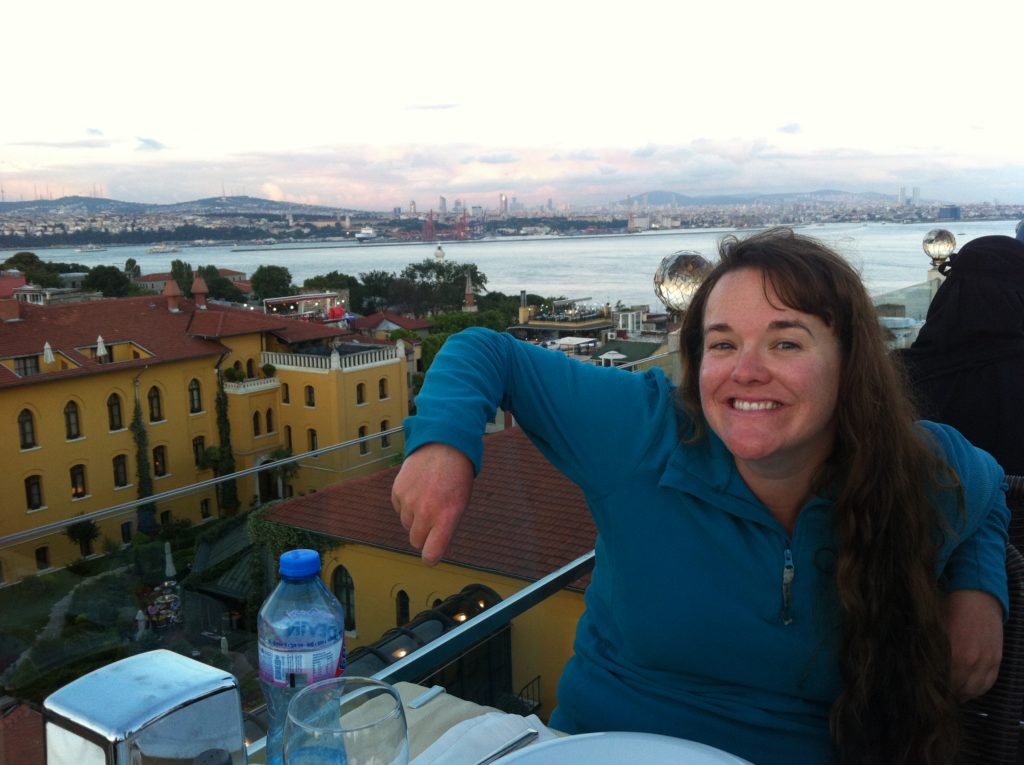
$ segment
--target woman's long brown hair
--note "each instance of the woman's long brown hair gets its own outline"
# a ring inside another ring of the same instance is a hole
[[[846,686],[831,711],[831,733],[840,764],[953,763],[959,743],[958,705],[950,681],[950,650],[943,617],[943,600],[935,573],[943,528],[933,504],[935,492],[949,491],[959,498],[959,483],[914,422],[916,416],[902,372],[889,356],[875,310],[857,272],[842,258],[817,240],[783,229],[774,229],[743,239],[728,237],[720,244],[720,260],[696,292],[681,326],[683,382],[678,395],[695,428],[686,440],[700,440],[708,429],[700,406],[699,371],[703,349],[703,316],[709,294],[723,274],[742,269],[756,269],[785,306],[820,318],[836,333],[842,348],[842,362],[836,415],[837,437],[834,450],[817,476],[815,490],[834,496],[834,530],[837,553],[835,580],[842,621],[841,658]]]

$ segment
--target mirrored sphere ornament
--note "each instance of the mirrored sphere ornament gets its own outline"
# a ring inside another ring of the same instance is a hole
[[[937,268],[948,259],[955,249],[956,243],[954,235],[946,229],[933,229],[928,232],[923,239],[922,246],[925,253],[931,260],[933,268]]]
[[[655,294],[670,311],[682,312],[687,308],[696,290],[713,266],[698,252],[689,250],[682,250],[666,256],[661,262],[654,276],[654,286]]]

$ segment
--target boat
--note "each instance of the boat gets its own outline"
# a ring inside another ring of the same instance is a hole
[[[106,251],[107,248],[100,245],[94,244],[90,244],[82,246],[76,249],[76,252],[101,252]]]
[[[354,236],[355,239],[360,242],[364,242],[376,238],[377,234],[373,228],[368,226],[360,229]]]
[[[173,245],[162,244],[156,245],[147,249],[147,253],[159,254],[160,253],[170,253],[179,252],[179,248]]]

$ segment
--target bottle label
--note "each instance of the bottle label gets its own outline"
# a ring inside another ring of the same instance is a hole
[[[310,611],[298,610],[289,611],[283,619],[261,629],[259,639],[259,672],[261,681],[281,687],[300,687],[320,680],[342,675],[345,666],[344,637],[342,626],[330,612],[315,609]]]

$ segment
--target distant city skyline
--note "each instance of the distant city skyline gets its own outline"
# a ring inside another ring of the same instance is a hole
[[[811,0],[788,0],[784,3],[686,4],[651,1],[609,8],[528,0],[472,12],[396,0],[379,17],[309,0],[296,0],[285,8],[182,1],[167,7],[103,0],[98,3],[17,4],[5,12],[6,43],[5,118],[0,124],[0,182],[6,202],[77,195],[154,203],[178,202],[227,194],[373,211],[450,206],[498,208],[502,196],[528,208],[595,207],[658,189],[693,196],[833,190],[895,194],[918,187],[921,198],[952,203],[1024,203],[1024,151],[1011,76],[1019,70],[1017,31],[1024,26],[1024,5],[983,0],[951,10],[924,0],[895,4],[869,0],[826,20]]]

